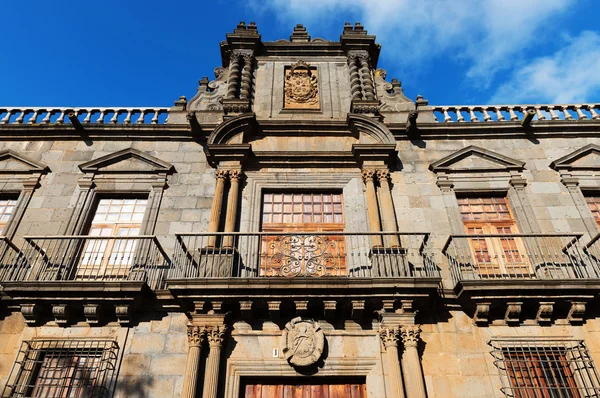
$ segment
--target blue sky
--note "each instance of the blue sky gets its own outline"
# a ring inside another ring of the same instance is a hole
[[[181,95],[192,97],[202,76],[213,77],[213,69],[220,64],[219,42],[242,20],[255,21],[264,41],[288,38],[296,22],[304,24],[312,37],[338,40],[345,21],[361,22],[383,47],[379,67],[387,70],[388,78],[397,77],[402,81],[406,94],[413,99],[420,93],[434,105],[581,102],[600,102],[600,4],[595,0],[285,0],[209,1],[104,0],[99,2],[56,0],[5,1],[2,7],[0,73],[3,77],[0,89],[0,106],[169,106]]]

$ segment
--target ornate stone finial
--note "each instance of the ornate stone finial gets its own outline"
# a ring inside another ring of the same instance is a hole
[[[416,348],[418,344],[419,339],[421,330],[420,325],[405,325],[400,327],[400,334],[405,348]]]
[[[243,172],[240,170],[229,170],[228,172],[229,178],[232,182],[234,180],[239,182],[242,178],[243,176]]]
[[[386,326],[382,325],[378,333],[383,343],[385,348],[392,346],[396,346],[397,347],[399,339],[399,331],[398,327],[394,327]]]
[[[374,181],[375,175],[376,175],[376,171],[374,170],[364,169],[366,170],[362,170],[362,177],[365,183],[368,181]]]
[[[187,331],[188,341],[190,346],[201,346],[206,339],[206,328],[199,326],[189,325]]]
[[[290,41],[293,42],[309,42],[311,38],[308,34],[306,28],[301,24],[297,24],[294,28],[292,35],[290,37]]]
[[[321,358],[324,348],[325,336],[318,323],[313,320],[303,320],[300,316],[287,323],[283,332],[283,337],[285,346],[283,350],[285,357],[291,365],[303,367],[313,365]]]
[[[214,326],[206,327],[206,333],[209,344],[209,346],[223,346],[225,335],[228,328],[224,325],[218,325]]]
[[[377,170],[376,173],[379,181],[388,180],[390,179],[390,171],[388,170]]]
[[[227,179],[228,175],[228,171],[226,170],[216,170],[215,173],[215,178],[218,180],[223,180]]]

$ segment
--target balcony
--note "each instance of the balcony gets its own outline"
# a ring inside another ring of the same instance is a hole
[[[170,261],[155,236],[45,236],[43,237],[25,237],[21,250],[15,255],[10,251],[4,251],[14,259],[3,267],[0,282],[6,295],[13,299],[20,299],[22,313],[31,324],[37,322],[41,307],[49,304],[52,308],[48,312],[55,315],[57,323],[66,323],[70,313],[84,312],[90,322],[98,321],[99,311],[107,312],[99,308],[110,301],[115,305],[108,312],[115,312],[119,322],[129,318],[131,309],[153,290],[163,289]]]
[[[449,237],[442,251],[448,260],[455,285],[455,292],[465,305],[475,305],[475,322],[486,322],[495,315],[507,322],[519,322],[528,315],[540,322],[550,322],[563,316],[568,320],[574,322],[582,322],[587,303],[594,299],[600,292],[600,261],[592,254],[597,252],[597,239],[586,246],[580,242],[582,234],[487,234],[485,235],[453,235]]]
[[[403,299],[430,298],[436,294],[440,281],[439,271],[433,261],[428,243],[429,233],[360,233],[338,232],[299,232],[283,233],[258,232],[254,233],[228,233],[176,234],[176,244],[173,260],[173,267],[166,285],[176,298],[206,303],[202,300],[233,302],[236,311],[241,302],[263,301],[268,308],[273,308],[289,299],[293,301],[290,307],[309,309],[311,301],[328,302],[334,307],[349,306],[353,312],[377,300],[379,306],[383,300],[393,301]],[[280,303],[272,305],[267,302]]]

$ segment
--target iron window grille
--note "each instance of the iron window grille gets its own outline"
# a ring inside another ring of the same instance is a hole
[[[103,340],[34,340],[23,342],[1,397],[77,398],[81,397],[102,398],[109,396],[109,386],[113,377],[117,361],[119,347],[115,341]]]
[[[494,362],[500,372],[503,393],[508,397],[521,398],[577,398],[600,397],[600,379],[591,357],[583,341],[577,340],[494,340],[489,343],[493,349]]]

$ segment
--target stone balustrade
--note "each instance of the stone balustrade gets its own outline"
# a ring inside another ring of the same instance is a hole
[[[518,122],[522,121],[526,112],[531,109],[535,111],[535,115],[533,120],[558,121],[600,120],[600,104],[550,104],[542,105],[538,104],[534,105],[523,104],[521,105],[470,105],[434,106],[433,110],[437,122],[443,123],[464,122],[500,122],[509,121]]]
[[[99,125],[103,124],[114,125],[154,125],[165,124],[167,120],[169,108],[154,107],[148,108],[97,108],[93,107],[79,108],[72,108],[64,107],[60,108],[44,107],[9,107],[0,109],[0,126],[5,125],[59,125],[69,123],[70,119],[69,115],[76,117],[82,125]]]

